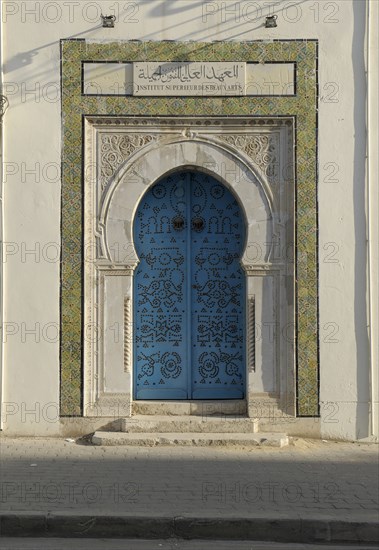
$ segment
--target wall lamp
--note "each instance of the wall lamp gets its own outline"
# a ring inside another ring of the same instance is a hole
[[[105,28],[114,28],[114,23],[115,25],[116,18],[114,15],[110,15],[106,16],[101,14],[102,23],[102,27]]]
[[[272,16],[267,16],[265,22],[265,28],[273,28],[277,27],[277,21],[276,23],[277,17],[277,15],[270,15]]]

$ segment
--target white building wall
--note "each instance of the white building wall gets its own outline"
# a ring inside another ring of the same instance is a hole
[[[59,40],[65,38],[83,38],[87,40],[183,40],[187,41],[292,39],[299,38],[319,39],[320,43],[319,73],[320,87],[319,132],[320,346],[321,381],[321,436],[352,439],[370,436],[369,401],[373,394],[371,390],[367,271],[366,222],[366,88],[365,65],[366,31],[366,1],[338,0],[330,2],[272,0],[272,2],[179,0],[165,1],[160,0],[64,2],[4,1],[2,5],[3,93],[8,97],[10,105],[5,117],[4,138],[4,342],[3,429],[9,433],[36,434],[59,434],[57,411],[59,400],[59,300],[60,186],[59,171],[61,158],[60,75]],[[117,19],[115,29],[102,29],[99,12],[114,13],[115,7]],[[264,29],[264,18],[269,12],[278,14],[278,28]],[[377,212],[371,203],[372,219]],[[301,419],[296,421],[301,432]]]

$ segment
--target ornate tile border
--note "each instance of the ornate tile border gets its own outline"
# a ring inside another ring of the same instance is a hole
[[[296,116],[296,238],[297,242],[296,265],[297,294],[296,299],[297,317],[297,412],[299,416],[317,416],[319,412],[318,327],[318,309],[317,154],[318,42],[313,40],[199,43],[157,42],[87,43],[83,40],[62,40],[61,45],[62,118],[63,144],[62,167],[62,216],[61,221],[62,243],[61,290],[61,416],[73,416],[82,414],[83,262],[83,117],[87,115],[139,116],[143,115],[200,116],[246,116],[253,117]],[[296,96],[277,97],[160,97],[156,98],[108,96],[82,96],[82,61],[158,61],[198,61],[295,62],[297,66]]]

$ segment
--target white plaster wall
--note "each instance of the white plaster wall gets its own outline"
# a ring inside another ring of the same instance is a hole
[[[93,40],[245,40],[313,38],[320,39],[320,181],[319,188],[320,240],[321,432],[324,437],[353,438],[369,436],[368,402],[369,398],[369,349],[367,336],[365,190],[365,2],[348,0],[323,1],[304,0],[261,2],[240,1],[162,0],[60,2],[6,1],[2,5],[4,80],[10,106],[6,115],[4,135],[5,147],[4,193],[5,197],[4,312],[4,356],[5,366],[3,428],[10,433],[57,433],[59,428],[51,403],[58,404],[59,370],[58,340],[53,328],[59,325],[59,264],[54,244],[60,242],[60,182],[57,173],[61,152],[60,104],[56,94],[60,86],[59,39],[72,37]],[[102,29],[99,22],[100,11],[111,13],[111,7],[120,9],[115,29]],[[278,29],[264,29],[264,16],[275,11],[278,15]],[[35,255],[24,253],[29,249],[37,250]],[[257,6],[262,7],[261,16],[257,18]],[[35,408],[36,414],[24,414]],[[34,335],[25,331],[35,329]]]

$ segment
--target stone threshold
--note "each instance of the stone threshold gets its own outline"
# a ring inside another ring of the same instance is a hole
[[[223,415],[245,415],[247,412],[247,404],[246,400],[199,400],[177,401],[141,401],[132,401],[132,415],[164,415],[168,416],[189,415],[200,416]]]

